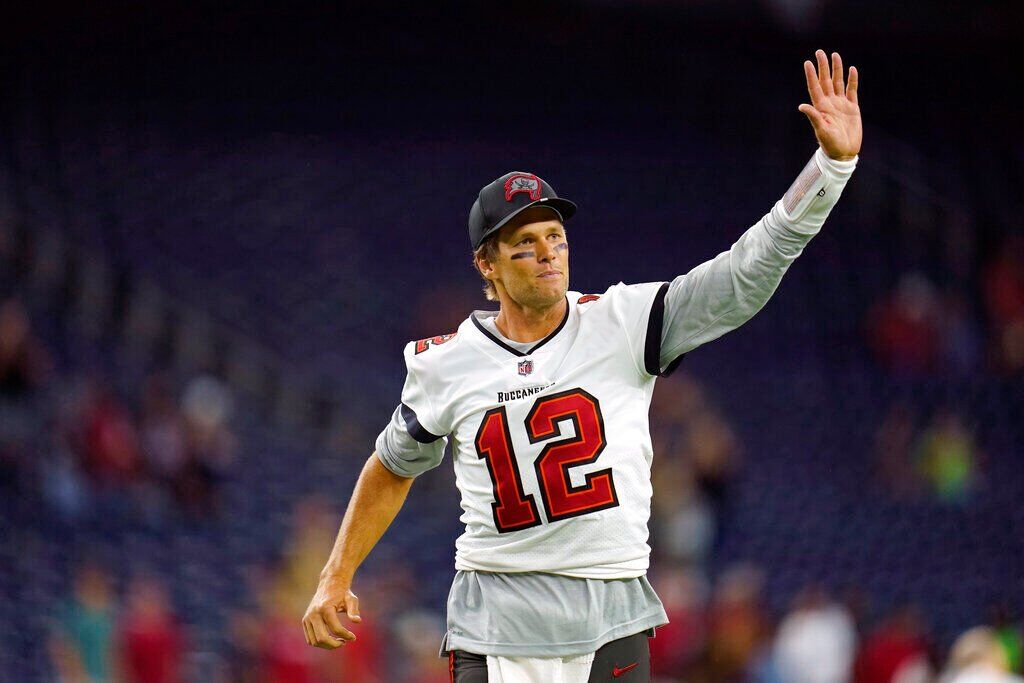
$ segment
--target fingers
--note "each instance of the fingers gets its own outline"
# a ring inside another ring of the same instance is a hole
[[[843,76],[843,66],[841,58],[838,52],[832,52],[832,75],[833,89],[835,94],[842,94],[845,92],[845,88]]]
[[[352,632],[344,628],[336,611],[332,609],[328,609],[323,612],[323,618],[332,634],[340,638],[344,641],[353,641],[357,638]]]
[[[825,121],[823,116],[816,108],[809,104],[801,104],[798,108],[799,111],[805,114],[816,131],[825,126]]]
[[[815,54],[817,60],[818,74],[818,78],[822,92],[827,96],[834,94],[832,80],[827,57],[825,51],[818,49]]]
[[[311,625],[308,622],[308,618],[304,618],[302,623],[304,634],[305,639],[307,644],[313,646],[316,644],[315,636],[313,633]]]
[[[335,649],[349,642],[356,640],[356,635],[342,625],[339,615],[339,609],[334,605],[328,604],[315,607],[311,605],[303,621],[303,630],[307,644],[326,649]],[[359,599],[353,593],[348,592],[342,609],[352,622],[359,623],[361,619],[359,612]]]
[[[808,91],[810,97],[813,104],[817,106],[823,101],[824,97],[816,71],[812,62],[808,60],[804,62],[804,68]]]
[[[337,609],[331,604],[318,607],[311,606],[302,622],[305,640],[310,645],[326,649],[335,649],[349,642],[356,640],[355,634],[343,627],[339,618]],[[353,595],[346,599],[346,611],[350,606],[355,609],[355,614],[349,616],[355,621],[360,621],[358,614],[358,599]]]
[[[851,66],[849,70],[849,75],[848,84],[846,90],[846,95],[847,99],[856,104],[858,101],[858,97],[857,93],[859,81],[859,74],[855,66]]]
[[[359,612],[359,601],[358,597],[350,592],[346,597],[345,611],[353,622],[359,623],[361,619]]]
[[[324,622],[323,614],[318,612],[311,615],[309,619],[309,623],[313,633],[313,645],[325,649],[335,649],[344,644],[343,640],[335,636],[330,633],[327,626]]]

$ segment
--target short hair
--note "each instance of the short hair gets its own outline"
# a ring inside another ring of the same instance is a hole
[[[483,290],[485,297],[488,301],[498,301],[498,295],[494,283],[487,279],[480,270],[477,261],[480,257],[490,261],[496,259],[499,253],[497,235],[495,234],[485,239],[473,254],[473,265],[484,281],[484,285]]]

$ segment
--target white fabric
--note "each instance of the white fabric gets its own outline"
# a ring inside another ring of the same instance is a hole
[[[595,653],[570,657],[538,658],[487,656],[488,683],[584,683],[588,681]]]
[[[417,353],[415,342],[405,348],[408,376],[401,402],[414,411],[419,425],[433,435],[450,434],[457,485],[462,495],[464,533],[456,542],[456,569],[496,572],[540,571],[584,578],[634,578],[644,574],[648,566],[647,524],[651,494],[650,469],[652,454],[647,415],[655,378],[643,369],[649,315],[663,282],[627,286],[620,283],[593,301],[570,291],[568,316],[562,329],[528,356],[519,356],[500,346],[468,319],[459,328],[455,338]],[[541,492],[541,478],[535,465],[545,447],[578,437],[604,441],[593,462],[568,467],[569,486],[587,488],[586,475],[594,474],[597,482],[611,469],[611,498],[605,508],[576,516],[550,517],[565,514],[548,507],[558,491]],[[488,411],[504,409],[504,419],[524,494],[536,509],[537,525],[499,533],[495,520],[495,494],[488,461],[478,453],[476,441]],[[555,433],[531,443],[524,420],[540,399],[574,393],[584,409],[595,405],[600,420],[585,416],[582,426],[572,414],[554,418]],[[384,465],[406,477],[422,465],[424,448],[394,452],[386,439],[378,440],[378,452]],[[440,462],[439,446],[432,446],[431,467]],[[404,421],[399,407],[392,421],[398,431]],[[519,369],[523,360],[532,363],[528,373]],[[591,433],[576,434],[578,427]]]

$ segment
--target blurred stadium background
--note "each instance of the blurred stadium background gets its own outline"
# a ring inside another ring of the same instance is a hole
[[[670,279],[724,249],[779,198],[815,147],[797,104],[806,100],[800,63],[818,47],[838,51],[861,71],[866,140],[859,168],[830,220],[764,311],[743,329],[689,355],[680,376],[660,382],[651,416],[656,448],[652,578],[673,620],[652,643],[658,681],[845,682],[930,681],[948,667],[952,643],[967,629],[984,624],[1009,666],[1020,671],[1024,598],[1024,239],[1020,229],[1023,146],[1014,84],[1023,13],[1019,3],[786,0],[526,2],[424,3],[373,7],[128,3],[23,10],[4,20],[0,129],[0,681],[430,682],[447,680],[446,662],[436,659],[460,510],[448,465],[419,479],[408,504],[356,579],[365,612],[358,645],[328,654],[304,646],[299,623],[360,467],[399,397],[404,341],[451,331],[472,309],[487,307],[469,261],[464,221],[477,188],[511,168],[535,171],[582,207],[572,227],[574,290],[601,292],[612,283]]]

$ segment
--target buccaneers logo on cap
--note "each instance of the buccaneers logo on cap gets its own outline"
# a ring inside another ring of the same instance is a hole
[[[519,193],[524,193],[528,195],[531,200],[535,201],[541,199],[541,184],[540,180],[536,175],[522,173],[512,175],[504,183],[506,201],[511,202],[514,196]]]

